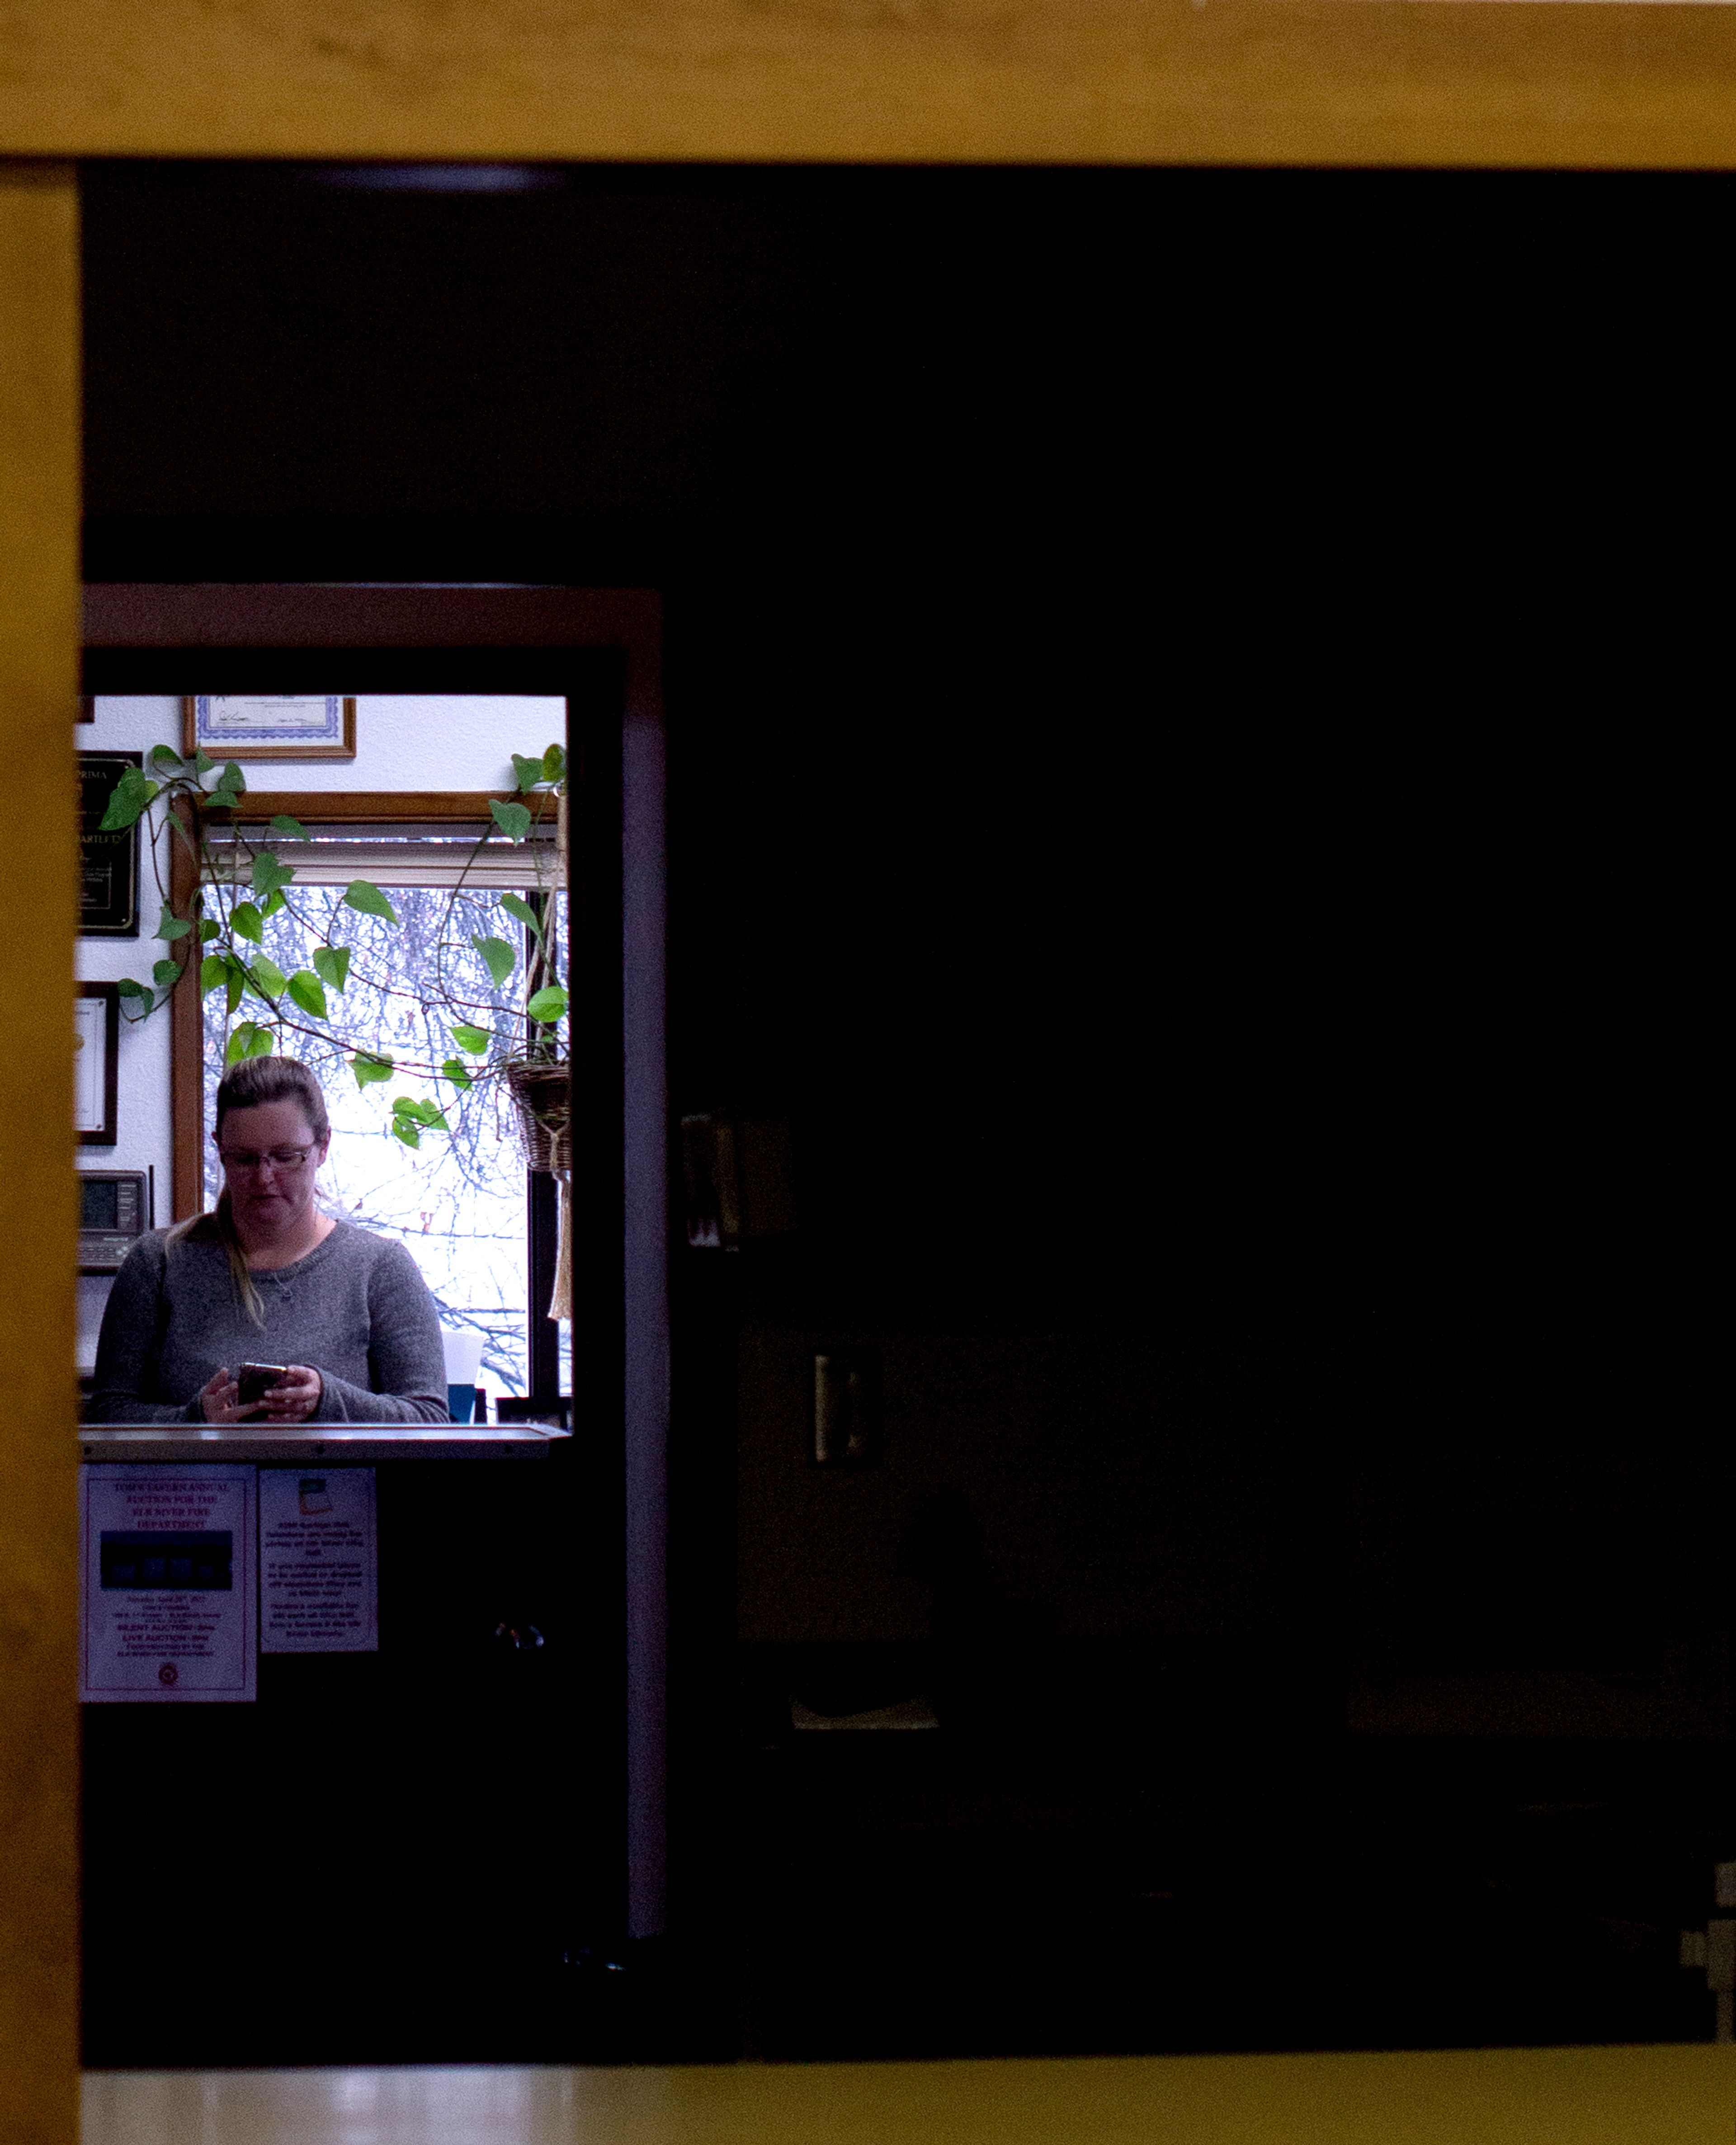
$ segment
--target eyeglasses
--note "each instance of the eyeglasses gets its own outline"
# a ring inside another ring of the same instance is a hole
[[[291,1174],[301,1171],[313,1149],[308,1147],[281,1148],[261,1153],[246,1150],[219,1149],[219,1156],[225,1170],[231,1173],[256,1172],[268,1165],[281,1174]]]

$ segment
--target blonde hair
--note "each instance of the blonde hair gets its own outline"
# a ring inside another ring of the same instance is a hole
[[[229,1068],[218,1085],[215,1112],[216,1136],[220,1140],[223,1119],[229,1111],[291,1100],[300,1105],[318,1142],[329,1141],[330,1122],[320,1085],[311,1070],[298,1060],[274,1056],[246,1060]],[[165,1239],[169,1247],[184,1242],[220,1242],[224,1248],[237,1300],[251,1323],[264,1326],[264,1303],[252,1279],[234,1222],[228,1189],[225,1187],[212,1212],[205,1212],[173,1227]]]

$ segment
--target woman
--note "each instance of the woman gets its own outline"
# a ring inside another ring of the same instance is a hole
[[[447,1421],[443,1348],[433,1299],[404,1247],[321,1213],[314,1204],[315,1177],[329,1149],[330,1124],[318,1082],[301,1063],[275,1056],[244,1061],[226,1072],[217,1090],[216,1136],[226,1182],[215,1212],[143,1237],[122,1262],[104,1312],[87,1420],[95,1422],[428,1422]],[[288,1365],[286,1374],[260,1401],[241,1406],[236,1371],[246,1360]]]

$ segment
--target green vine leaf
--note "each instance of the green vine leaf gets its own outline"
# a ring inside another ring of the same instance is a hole
[[[390,903],[379,888],[368,882],[358,880],[351,883],[343,898],[345,904],[361,913],[381,917],[395,926],[398,924],[399,919]]]
[[[393,1059],[388,1055],[369,1053],[357,1051],[350,1062],[359,1087],[390,1080],[393,1076],[395,1067]]]
[[[344,990],[351,956],[351,949],[347,947],[321,946],[314,951],[312,959],[315,970],[321,979],[333,990],[341,993]]]
[[[490,1033],[471,1025],[455,1025],[451,1031],[452,1038],[459,1049],[473,1055],[480,1055],[486,1053],[490,1040]]]
[[[221,927],[214,919],[202,919],[199,927],[199,935],[201,943],[207,943],[221,936]]]
[[[289,995],[295,1003],[313,1018],[325,1022],[329,1016],[323,986],[318,976],[310,970],[297,971],[289,978],[287,988]]]
[[[420,1143],[420,1130],[415,1123],[400,1116],[394,1122],[391,1128],[395,1137],[409,1147],[417,1150]]]
[[[231,928],[233,933],[255,944],[262,943],[262,926],[261,912],[252,903],[244,902],[236,904],[230,917]]]
[[[246,986],[246,973],[239,962],[231,958],[226,964],[226,1010],[231,1018],[238,1008]]]
[[[551,744],[545,750],[542,763],[542,779],[547,783],[559,783],[565,779],[566,772],[566,756],[564,748],[557,744]]]
[[[200,986],[201,995],[207,995],[229,978],[231,964],[227,956],[221,953],[206,956],[201,962],[200,973]]]
[[[261,918],[268,919],[286,908],[286,903],[281,888],[274,888],[260,909]]]
[[[520,793],[529,793],[545,779],[543,761],[540,756],[530,757],[512,753],[511,757],[517,788]]]
[[[509,943],[497,938],[472,935],[471,943],[486,963],[495,988],[502,987],[512,973],[515,964],[515,954]]]
[[[128,1018],[142,1019],[155,1005],[154,995],[150,989],[131,978],[122,978],[117,985],[117,995],[122,1002],[144,1001],[143,1009],[137,1013],[129,1013]]]
[[[529,833],[532,824],[531,814],[526,807],[515,802],[503,803],[498,799],[490,799],[490,813],[497,826],[515,844],[521,843]]]
[[[292,880],[296,876],[294,868],[284,866],[272,851],[265,849],[259,852],[253,859],[251,869],[251,882],[255,893],[265,898]]]
[[[287,814],[276,814],[271,820],[271,831],[285,838],[306,842],[311,839],[305,827],[296,817]]]
[[[152,765],[165,771],[179,769],[182,763],[182,754],[167,744],[159,744],[152,748],[149,755]]]
[[[146,777],[142,769],[129,768],[124,769],[112,794],[99,828],[102,832],[120,831],[134,825],[159,792],[161,785]]]
[[[226,1051],[226,1063],[233,1063],[249,1058],[271,1055],[274,1043],[272,1031],[265,1024],[250,1021],[238,1023],[231,1033]]]
[[[205,751],[201,746],[196,749],[192,764],[197,774],[201,778],[211,771],[216,764]]]
[[[258,955],[246,973],[248,982],[257,993],[269,1000],[281,996],[286,989],[286,980],[281,971],[267,957]]]
[[[152,964],[152,980],[159,988],[171,988],[179,981],[182,972],[181,963],[172,959],[165,959]]]
[[[459,1060],[451,1058],[445,1062],[441,1069],[445,1077],[463,1092],[473,1089],[474,1082],[470,1073]]]
[[[450,1127],[443,1114],[436,1105],[429,1101],[401,1095],[393,1098],[393,1110],[395,1121],[412,1122],[430,1129],[449,1131]]]
[[[534,910],[518,895],[509,893],[502,895],[500,904],[506,913],[524,925],[540,941],[543,928]]]
[[[533,1020],[544,1024],[552,1024],[565,1016],[569,1003],[568,993],[561,986],[551,984],[535,993],[527,1003],[526,1012]]]
[[[172,943],[187,934],[192,930],[192,924],[188,920],[176,917],[166,904],[162,909],[160,923],[155,935],[159,939]]]

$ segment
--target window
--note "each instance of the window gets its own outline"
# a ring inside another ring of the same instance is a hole
[[[540,861],[528,869],[525,849],[494,838],[487,821],[415,825],[332,824],[308,816],[330,802],[304,799],[310,841],[272,843],[274,853],[296,871],[283,909],[263,921],[261,949],[286,976],[311,968],[314,948],[330,938],[353,949],[341,1001],[346,1036],[405,1068],[400,1079],[359,1086],[345,1049],[310,1019],[291,1033],[285,1048],[314,1067],[327,1096],[333,1141],[321,1184],[328,1212],[403,1242],[416,1260],[447,1328],[480,1337],[483,1384],[518,1396],[548,1386],[532,1338],[548,1305],[530,1301],[530,1277],[553,1263],[533,1240],[547,1228],[549,1201],[534,1198],[509,1096],[499,1083],[477,1089],[460,1103],[451,1083],[409,1068],[437,1068],[453,1057],[452,1018],[500,1033],[511,1030],[532,936],[525,928],[503,920],[498,896],[511,891],[541,913],[559,960],[565,914],[552,839],[540,839]],[[229,1034],[247,1004],[231,1015],[220,989],[205,998],[201,1032],[204,1124],[211,1124]],[[422,1130],[414,1150],[393,1132],[392,1097],[403,1093],[430,1097],[445,1107],[450,1132]],[[382,888],[397,923],[346,907],[344,890],[359,878]],[[497,986],[474,940],[509,934],[519,963]],[[555,1355],[560,1391],[570,1392],[570,1332],[564,1321]],[[204,1152],[205,1203],[216,1202],[221,1170],[208,1139]],[[245,849],[218,880],[246,880],[249,858]],[[460,1002],[456,1015],[430,1013],[428,1000],[441,995]]]

